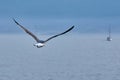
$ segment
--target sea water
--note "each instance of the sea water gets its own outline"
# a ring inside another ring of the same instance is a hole
[[[112,36],[113,41],[106,41],[106,36],[103,34],[77,34],[71,35],[71,34],[58,37],[47,42],[45,46],[41,48],[37,48],[32,44],[37,43],[30,36],[21,34],[15,34],[17,35],[11,34],[1,34],[0,37],[0,80],[120,80],[120,39],[119,35],[116,34]],[[39,38],[44,40],[52,35],[47,35],[49,36],[38,36]]]

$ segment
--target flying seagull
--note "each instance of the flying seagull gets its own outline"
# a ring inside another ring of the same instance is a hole
[[[20,24],[14,19],[12,20],[21,28],[28,34],[33,37],[36,41],[37,43],[33,45],[36,46],[38,48],[40,48],[44,46],[46,42],[56,37],[64,34],[70,31],[75,27],[73,26],[71,27],[67,30],[63,32],[53,36],[45,40],[41,40],[38,38],[31,32]]]

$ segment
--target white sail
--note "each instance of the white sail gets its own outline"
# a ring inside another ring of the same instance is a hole
[[[107,41],[112,41],[111,34],[111,26],[109,26],[108,33]]]

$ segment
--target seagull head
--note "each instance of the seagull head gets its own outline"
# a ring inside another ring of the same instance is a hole
[[[37,43],[32,45],[37,46],[35,47],[40,48],[46,45],[43,43]]]

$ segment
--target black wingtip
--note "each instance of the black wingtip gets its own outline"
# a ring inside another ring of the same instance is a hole
[[[75,27],[74,24],[71,28],[73,29]]]
[[[73,29],[75,26],[73,25],[69,30],[69,31]]]
[[[15,23],[17,21],[13,18],[12,18]]]
[[[18,25],[19,23],[13,18],[12,18],[14,22]]]

